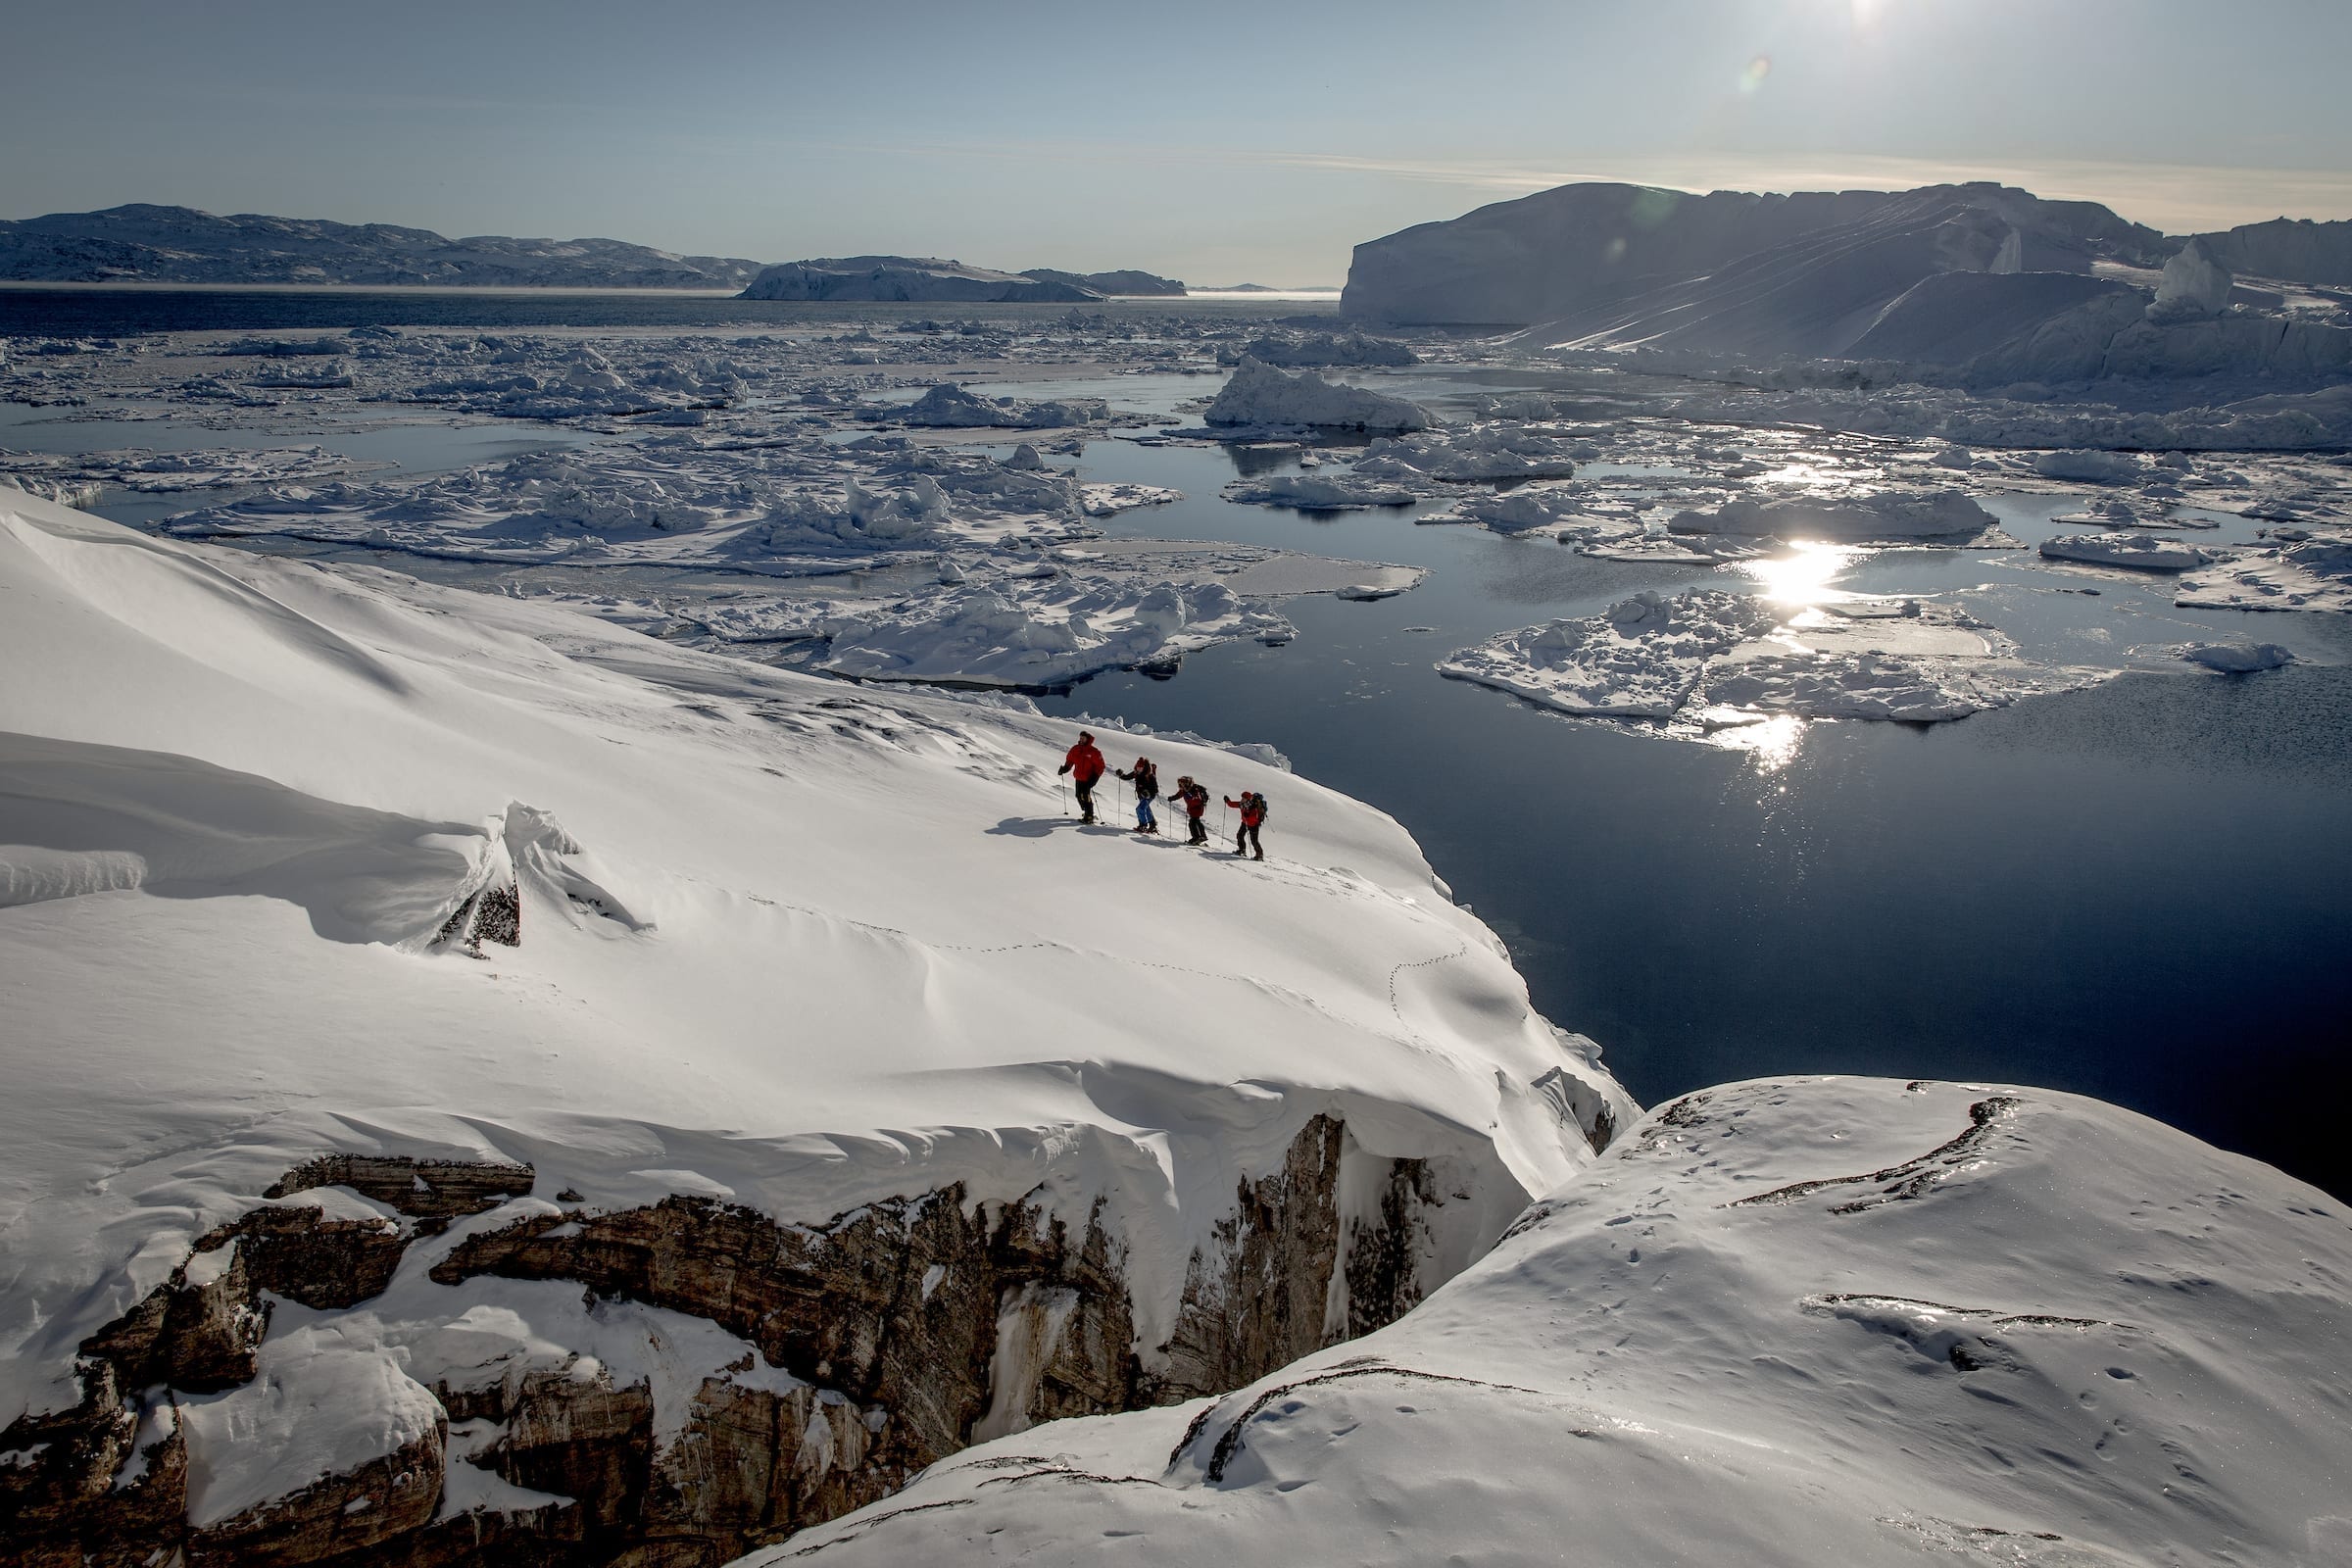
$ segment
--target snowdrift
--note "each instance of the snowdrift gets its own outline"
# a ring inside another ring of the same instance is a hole
[[[2126,1111],[2042,1090],[1837,1078],[1740,1083],[1679,1099],[1625,1137],[1599,1165],[1530,1210],[1496,1250],[1396,1326],[1192,1408],[1061,1424],[960,1454],[895,1496],[752,1562],[1097,1562],[1113,1537],[1120,1559],[1145,1564],[1732,1563],[1771,1568],[1995,1562],[2073,1568],[2257,1562],[2317,1568],[2352,1557],[2344,1476],[2352,1461],[2352,1389],[2335,1348],[2352,1330],[2352,1237],[2340,1206],[2314,1189]]]
[[[1498,941],[1451,900],[1394,821],[1292,775],[1208,746],[1104,733],[1107,751],[1275,801],[1263,867],[1072,821],[1052,774],[1072,732],[1011,707],[866,690],[659,643],[557,608],[145,536],[30,497],[0,490],[0,971],[8,974],[0,1198],[9,1242],[0,1328],[0,1486],[17,1539],[59,1550],[300,1562],[375,1546],[443,1561],[586,1540],[607,1555],[656,1538],[735,1553],[874,1498],[977,1434],[1216,1392],[1394,1317],[1489,1248],[1523,1202],[1582,1167],[1636,1111],[1583,1042],[1537,1017]]]

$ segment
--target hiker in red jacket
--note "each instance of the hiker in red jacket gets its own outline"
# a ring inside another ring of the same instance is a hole
[[[1082,731],[1076,744],[1069,749],[1056,774],[1072,776],[1083,824],[1095,823],[1093,789],[1107,767],[1091,732]]]
[[[1210,799],[1208,790],[1189,776],[1180,776],[1173,798],[1181,804],[1186,815],[1190,836],[1189,843],[1195,847],[1207,844],[1207,834],[1204,824],[1204,812]]]
[[[1263,794],[1245,790],[1239,801],[1226,797],[1225,806],[1240,809],[1242,825],[1236,835],[1235,856],[1243,856],[1246,846],[1255,848],[1254,859],[1262,861],[1264,858],[1260,830],[1267,813],[1267,804]]]

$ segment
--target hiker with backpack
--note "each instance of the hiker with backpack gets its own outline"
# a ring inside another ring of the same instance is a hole
[[[1264,858],[1260,830],[1268,812],[1266,798],[1257,792],[1244,791],[1239,801],[1227,797],[1224,804],[1241,811],[1241,826],[1236,835],[1234,853],[1237,858],[1245,854],[1245,846],[1255,848],[1254,859],[1262,861]]]
[[[1149,759],[1138,757],[1132,769],[1118,771],[1119,778],[1132,782],[1135,792],[1136,833],[1156,835],[1158,831],[1153,806],[1158,794],[1158,781],[1155,765]]]
[[[1072,776],[1083,824],[1096,823],[1092,792],[1108,765],[1090,732],[1082,731],[1076,744],[1069,749],[1056,774]]]
[[[1194,846],[1204,846],[1208,841],[1204,820],[1205,809],[1211,798],[1206,787],[1188,776],[1180,776],[1172,799],[1181,805],[1186,814],[1190,836],[1189,843]]]

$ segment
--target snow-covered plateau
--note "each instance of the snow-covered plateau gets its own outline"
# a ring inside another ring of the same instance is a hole
[[[655,641],[562,607],[150,536],[16,492],[0,492],[0,660],[22,675],[0,686],[0,957],[11,1054],[0,1168],[8,1277],[0,1311],[0,1481],[12,1543],[71,1556],[306,1563],[382,1549],[412,1560],[607,1560],[660,1541],[729,1555],[889,1494],[955,1447],[1045,1420],[1216,1394],[1393,1318],[1490,1248],[1528,1200],[1578,1171],[1638,1112],[1586,1042],[1538,1017],[1497,939],[1451,899],[1393,820],[1233,750],[1105,731],[1106,750],[1275,801],[1274,858],[1260,865],[1074,820],[1053,771],[1074,730],[1012,707],[859,689]]]

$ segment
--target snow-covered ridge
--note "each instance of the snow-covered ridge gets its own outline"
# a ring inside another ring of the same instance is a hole
[[[217,216],[182,207],[133,204],[101,211],[0,221],[0,277],[26,280],[203,283],[617,287],[738,289],[759,270],[759,263],[737,258],[683,256],[609,239],[557,240],[479,236],[452,240],[429,230],[252,215]]]
[[[740,297],[757,300],[819,300],[892,302],[1083,303],[1120,294],[1160,295],[1185,293],[1182,283],[1132,270],[1084,275],[1043,268],[1010,273],[950,260],[887,256],[801,260],[767,267],[753,278]]]
[[[739,1550],[879,1494],[975,1431],[1221,1389],[1399,1311],[1489,1247],[1524,1200],[1576,1171],[1634,1110],[1585,1043],[1537,1017],[1497,940],[1450,900],[1395,822],[1295,776],[1202,745],[1102,733],[1107,750],[1275,801],[1263,867],[1072,821],[1052,774],[1071,729],[1004,709],[854,688],[652,641],[559,608],[162,539],[0,490],[0,658],[42,675],[0,688],[0,963],[12,977],[0,1196],[12,1271],[0,1321],[0,1415],[25,1527],[298,1559],[437,1532],[598,1530],[681,1533]],[[710,1514],[662,1515],[676,1490],[600,1494],[589,1449],[546,1434],[595,1429],[634,1445],[657,1475],[702,1474]],[[790,1433],[782,1452],[730,1448],[744,1431]],[[773,1468],[772,1510],[728,1513]],[[129,1515],[74,1512],[121,1482]]]
[[[1830,1078],[1732,1084],[1676,1100],[1520,1220],[1497,1250],[1396,1325],[1194,1407],[1058,1424],[957,1455],[896,1495],[751,1562],[1098,1562],[1106,1538],[1141,1564],[1552,1562],[1645,1564],[1736,1562],[1769,1568],[1999,1563],[2067,1568],[2260,1563],[2311,1568],[2352,1560],[2349,1390],[2335,1348],[2352,1329],[2352,1233],[2342,1206],[2314,1189],[2131,1113],[2067,1095],[1991,1086]]]

